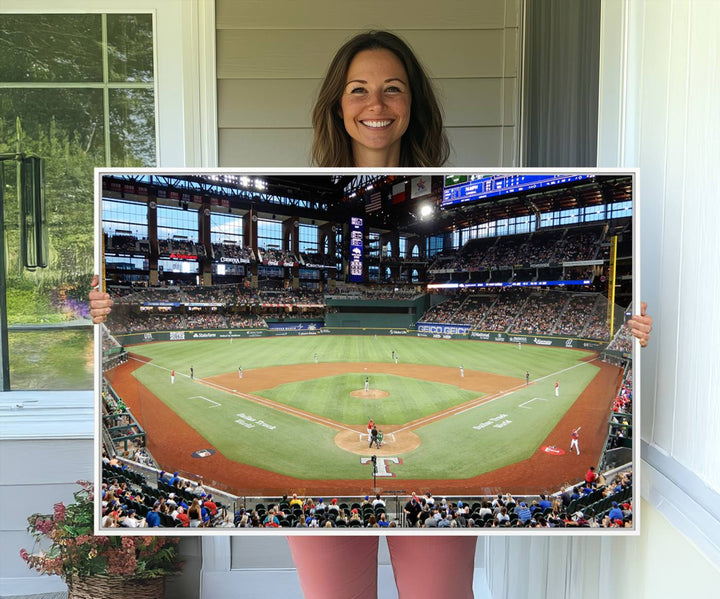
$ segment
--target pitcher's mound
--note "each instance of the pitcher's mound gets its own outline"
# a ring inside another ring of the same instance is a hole
[[[384,398],[389,396],[388,392],[376,389],[372,389],[367,391],[363,390],[356,390],[351,392],[350,395],[353,397],[365,399],[379,399]]]

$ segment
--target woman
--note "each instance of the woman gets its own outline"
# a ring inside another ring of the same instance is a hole
[[[408,45],[394,34],[384,31],[372,31],[357,35],[340,48],[330,65],[322,84],[312,117],[314,132],[312,155],[314,165],[326,167],[431,167],[444,165],[449,155],[449,145],[442,127],[442,114],[429,78]]]
[[[442,128],[442,115],[430,82],[419,62],[405,42],[390,32],[376,31],[357,35],[340,48],[328,69],[312,117],[314,132],[312,159],[316,166],[373,168],[390,167],[435,167],[444,165],[449,155],[449,146]],[[369,599],[377,596],[377,562],[378,538],[365,536],[293,536],[289,541],[305,597],[310,599],[323,597]],[[399,596],[471,598],[476,536],[389,536],[388,540]],[[644,348],[647,343],[652,323],[643,302],[640,314],[627,323]],[[90,295],[93,323],[103,322],[112,305],[108,294],[93,290]],[[438,576],[435,569],[419,567],[431,555],[440,555],[453,567],[452,576]],[[327,569],[326,563],[336,563],[338,559],[343,563],[354,563],[351,569]],[[93,279],[93,288],[98,284],[98,276]]]

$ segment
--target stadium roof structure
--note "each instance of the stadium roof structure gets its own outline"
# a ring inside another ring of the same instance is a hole
[[[118,174],[104,174],[105,178],[140,184],[152,188],[226,200],[231,208],[274,216],[298,217],[319,222],[344,222],[352,215],[363,215],[371,228],[394,229],[410,233],[425,234],[509,218],[531,215],[538,217],[542,213],[628,201],[632,198],[632,177],[628,175],[599,175],[554,187],[536,189],[439,210],[443,191],[443,176],[433,175],[429,194],[419,199],[411,199],[395,204],[390,201],[393,187],[404,180],[407,184],[415,175],[341,175],[279,174],[250,176],[226,173],[178,175],[172,174]],[[371,193],[381,193],[383,206],[374,212],[366,212],[365,205]],[[431,218],[421,218],[418,206],[430,203],[435,209]]]

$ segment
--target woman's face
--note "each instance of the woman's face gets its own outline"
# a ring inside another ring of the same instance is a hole
[[[408,77],[400,60],[391,51],[382,49],[360,51],[350,63],[340,104],[345,128],[351,138],[355,167],[399,166],[401,139],[409,124],[411,105],[411,95]]]

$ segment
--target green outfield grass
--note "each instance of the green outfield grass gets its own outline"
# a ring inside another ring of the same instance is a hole
[[[385,425],[403,424],[482,396],[480,393],[461,389],[456,386],[398,376],[370,373],[371,387],[390,393],[388,397],[378,400],[352,397],[350,392],[363,389],[366,372],[327,377],[280,385],[275,388],[257,391],[257,395],[347,424],[365,424],[370,418]]]
[[[560,348],[527,346],[475,341],[402,337],[326,336],[298,337],[170,342],[135,346],[129,349],[153,360],[134,372],[137,379],[208,440],[217,449],[231,459],[290,476],[309,479],[367,479],[368,466],[360,464],[360,456],[341,450],[335,444],[336,429],[249,401],[185,376],[192,364],[197,379],[252,368],[311,363],[316,352],[321,362],[390,362],[393,349],[399,354],[401,363],[453,366],[463,365],[467,372],[477,370],[521,378],[529,369],[533,385],[521,385],[508,395],[414,430],[422,442],[418,449],[402,455],[402,464],[392,467],[398,478],[469,478],[530,457],[597,373],[595,365],[583,362],[590,352]],[[472,399],[480,395],[448,385],[388,375],[372,375],[373,387],[388,390],[395,401],[348,398],[349,391],[362,389],[365,373],[361,372],[271,387],[255,394],[338,421],[358,425],[371,416],[380,424],[400,424]],[[554,379],[560,379],[561,397],[554,397]],[[170,386],[169,370],[177,370],[176,383]]]

